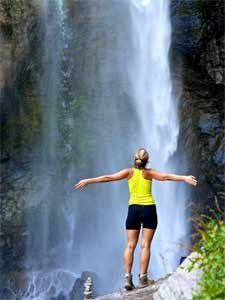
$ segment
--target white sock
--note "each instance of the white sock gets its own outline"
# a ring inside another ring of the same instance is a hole
[[[141,277],[148,275],[148,273],[144,273],[146,274],[140,274],[140,278]]]

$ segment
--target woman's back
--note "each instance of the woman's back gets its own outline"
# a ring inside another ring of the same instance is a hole
[[[133,168],[133,175],[132,177],[128,179],[128,183],[130,194],[129,205],[134,204],[146,205],[155,204],[155,202],[154,198],[152,194],[152,180],[145,179],[143,176],[143,169]]]

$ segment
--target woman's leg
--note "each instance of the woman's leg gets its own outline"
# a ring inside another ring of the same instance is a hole
[[[140,266],[140,274],[142,275],[146,273],[148,269],[150,257],[150,251],[151,243],[156,229],[142,228],[142,236],[141,247]]]
[[[131,268],[132,270],[134,251],[135,249],[138,241],[139,235],[140,230],[132,229],[128,229],[126,230],[127,236],[127,245],[125,249],[123,260],[124,260],[125,272],[127,273],[131,273]]]

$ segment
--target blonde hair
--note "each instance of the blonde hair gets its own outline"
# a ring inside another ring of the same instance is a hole
[[[134,167],[140,169],[144,169],[149,160],[149,156],[148,151],[144,148],[139,148],[136,152],[134,158]]]

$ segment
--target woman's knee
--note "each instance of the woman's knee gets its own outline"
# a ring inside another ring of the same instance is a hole
[[[131,251],[134,251],[136,247],[136,243],[132,242],[128,242],[127,244],[127,248]]]
[[[141,245],[141,249],[145,249],[150,251],[151,243],[142,242]]]

